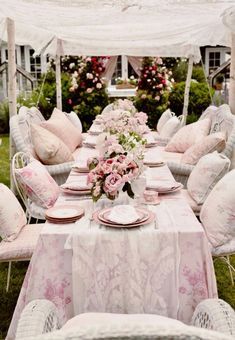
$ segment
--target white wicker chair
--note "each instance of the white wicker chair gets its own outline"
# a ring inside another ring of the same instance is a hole
[[[222,130],[223,131],[227,131],[228,135],[228,140],[227,140],[225,149],[221,153],[225,155],[231,160],[232,160],[235,147],[235,116],[231,112],[229,106],[223,103],[217,110],[216,114],[213,112],[211,133]],[[194,167],[193,165],[188,165],[183,163],[179,163],[168,161],[167,164],[171,171],[175,179],[180,182],[186,187],[187,181],[190,174]]]
[[[25,206],[26,210],[26,215],[28,219],[28,223],[30,223],[32,217],[36,219],[36,223],[40,220],[45,220],[45,208],[39,206],[28,197],[25,191],[20,184],[19,184],[15,175],[15,169],[18,169],[23,167],[30,163],[31,159],[31,157],[29,153],[19,152],[13,156],[11,169],[12,171],[12,175],[15,187],[21,199]]]
[[[232,308],[228,304],[221,300],[215,299],[210,299],[202,302],[197,306],[192,319],[192,323],[195,327],[186,325],[179,321],[155,315],[141,314],[143,315],[134,314],[130,315],[120,314],[90,313],[81,314],[68,321],[68,323],[59,330],[59,320],[57,315],[56,308],[52,303],[46,300],[35,300],[29,303],[23,311],[19,320],[16,335],[16,340],[58,339],[77,339],[81,340],[96,339],[136,339],[147,339],[174,339],[182,340],[190,339],[225,340],[234,339],[235,333],[235,314]]]
[[[22,107],[20,112],[19,110],[19,114],[13,116],[10,120],[10,133],[12,138],[13,144],[16,150],[16,151],[27,152],[32,153],[33,149],[30,139],[29,127],[31,122],[38,124],[40,121],[40,116],[37,116],[35,122],[35,117],[32,113],[32,110],[25,107],[23,111]],[[59,185],[65,183],[74,163],[72,160],[72,162],[68,162],[60,164],[54,165],[46,165],[47,170]],[[44,120],[43,116],[41,119]]]

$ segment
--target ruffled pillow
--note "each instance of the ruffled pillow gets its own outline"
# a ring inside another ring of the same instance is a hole
[[[4,184],[0,184],[0,236],[3,240],[7,241],[11,241],[16,239],[21,230],[27,223],[26,215],[20,204],[14,195],[8,187]]]
[[[36,160],[32,160],[28,165],[20,169],[15,169],[15,175],[17,180],[19,184],[25,191],[28,197],[35,203],[40,206],[44,208],[49,208],[53,206],[59,196],[60,190],[58,185],[50,175],[44,166],[40,162]]]
[[[203,205],[201,211],[200,215],[200,219],[203,225],[206,232],[208,238],[210,242],[214,248],[221,246],[229,242],[235,238],[235,219],[234,215],[235,199],[235,170],[232,170],[223,177],[215,186],[208,196]]]
[[[170,118],[164,125],[161,130],[160,137],[167,138],[171,138],[180,128],[181,123],[178,117],[174,116],[175,117]]]
[[[204,119],[188,125],[187,125],[183,127],[174,135],[165,148],[165,151],[174,152],[184,153],[186,150],[194,144],[200,141],[201,139],[209,134],[211,124],[211,120],[209,119]]]
[[[157,130],[160,134],[161,132],[163,127],[169,119],[173,117],[175,115],[170,109],[166,109],[168,110],[164,111],[158,121],[157,126]]]
[[[81,145],[82,140],[82,136],[80,132],[78,130],[69,120],[63,112],[55,108],[49,120],[46,121],[40,124],[41,126],[54,134],[64,142],[64,143],[70,150],[72,152],[79,146]]]
[[[226,138],[225,133],[221,132],[217,132],[219,133],[214,133],[205,137],[200,141],[194,144],[185,151],[182,157],[181,162],[193,165],[196,165],[200,158],[209,153],[211,153],[215,151],[222,152],[224,149],[226,145]]]
[[[31,124],[31,138],[34,149],[39,159],[41,160],[43,164],[52,165],[59,164],[71,161],[75,160],[74,159],[71,152],[68,147],[64,143],[64,142],[55,135],[49,131],[36,124]]]

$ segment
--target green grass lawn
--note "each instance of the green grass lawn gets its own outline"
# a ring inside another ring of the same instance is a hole
[[[21,262],[23,263],[14,263],[12,267],[12,273],[10,287],[8,294],[5,290],[7,275],[7,269],[8,265],[4,263],[0,263],[0,339],[4,339],[13,313],[24,277],[25,273],[27,269],[28,263]],[[219,297],[223,299],[229,303],[235,309],[235,286],[233,287],[231,283],[228,269],[224,262],[219,259],[215,261],[215,267],[218,289]],[[0,182],[4,183],[8,186],[10,182],[9,173],[9,140],[8,136],[0,136],[2,139],[2,144],[0,147]],[[233,256],[231,260],[233,265],[235,266],[235,256]]]

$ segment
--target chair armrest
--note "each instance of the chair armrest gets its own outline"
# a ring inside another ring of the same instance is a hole
[[[219,299],[207,299],[199,303],[194,312],[192,319],[192,324],[197,327],[211,329],[223,333],[231,335],[235,335],[235,313],[231,306],[223,300]]]
[[[70,174],[68,173],[71,171],[73,164],[74,166],[75,161],[71,161],[73,162],[68,162],[60,164],[52,165],[47,165],[46,167],[51,176],[56,175],[66,173]]]
[[[18,324],[16,334],[16,339],[24,339],[28,337],[32,337],[53,331],[59,329],[59,323],[56,306],[48,300],[39,299],[31,301],[28,305],[26,305],[21,314]]]
[[[173,174],[177,174],[182,175],[189,176],[192,171],[194,168],[194,166],[192,165],[181,163],[174,162],[168,161],[167,164],[169,168]]]

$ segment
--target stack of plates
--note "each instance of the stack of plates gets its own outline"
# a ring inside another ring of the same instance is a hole
[[[149,167],[159,167],[165,165],[165,162],[161,161],[162,160],[157,161],[156,159],[156,161],[152,160],[153,161],[149,160],[144,160],[144,165],[148,166]]]
[[[84,163],[82,164],[83,163],[80,164],[76,163],[78,164],[74,164],[72,167],[73,170],[80,173],[88,173],[89,171],[88,167]]]
[[[68,223],[72,223],[76,221],[81,218],[84,214],[84,209],[78,206],[72,205],[59,205],[61,206],[54,207],[47,210],[45,214],[46,220],[51,223],[61,224]]]
[[[166,194],[175,192],[180,190],[184,187],[183,186],[181,183],[177,182],[172,182],[174,181],[167,183],[169,182],[160,181],[154,182],[156,181],[149,181],[151,182],[147,182],[147,184],[146,189],[155,190],[160,194]]]
[[[145,144],[145,147],[148,148],[153,147],[157,145],[157,141],[153,141],[155,142],[147,142],[147,144]]]
[[[125,223],[125,220],[121,223],[117,223],[110,220],[109,216],[112,208],[106,208],[99,211],[98,211],[93,214],[93,218],[98,224],[102,224],[109,227],[120,228],[129,228],[142,226],[150,223],[154,220],[155,216],[156,215],[152,212],[148,210],[146,210],[142,208],[136,208],[136,211],[138,215],[137,219],[131,223]]]

